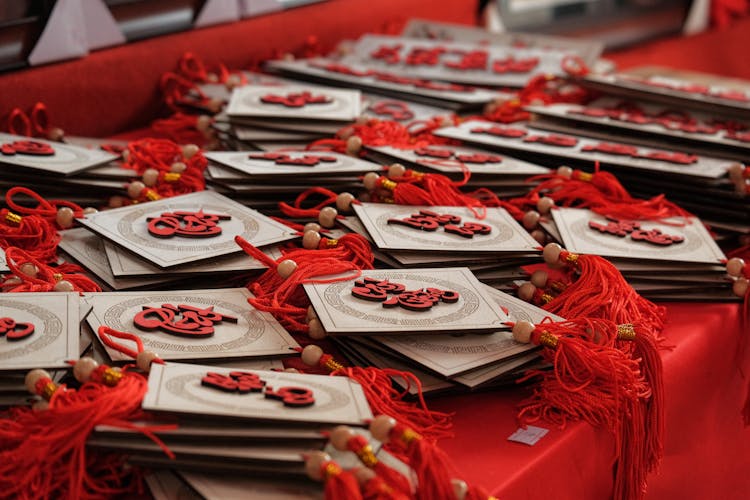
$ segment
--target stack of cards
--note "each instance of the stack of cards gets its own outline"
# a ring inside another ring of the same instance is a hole
[[[361,203],[352,205],[357,218],[350,217],[340,221],[348,229],[363,235],[372,242],[375,258],[393,267],[402,268],[406,267],[467,266],[483,281],[495,285],[509,284],[518,275],[518,266],[538,260],[540,248],[538,243],[502,208],[487,208],[484,218],[465,207],[436,207],[367,203]]]
[[[507,321],[529,320],[537,322],[550,315],[544,311],[483,284],[466,268],[423,268],[404,270],[365,270],[359,278],[323,284],[306,284],[305,288],[321,326],[351,361],[362,365],[403,370],[413,373],[421,381],[423,391],[427,393],[476,389],[506,381],[521,368],[537,360],[532,346],[515,343],[508,329]],[[413,394],[418,388],[397,377],[396,382]]]
[[[616,265],[632,286],[642,295],[655,300],[732,300],[731,282],[726,279],[726,258],[700,220],[696,218],[672,219],[656,222],[605,218],[586,209],[568,208],[557,208],[551,211],[552,220],[545,221],[542,226],[568,250],[575,253],[601,255]]]
[[[280,255],[272,248],[275,244],[295,238],[295,232],[268,217],[214,192],[204,191],[90,214],[78,221],[86,228],[64,231],[60,248],[91,271],[108,288],[115,290],[138,288],[153,288],[190,279],[193,286],[202,277],[211,282],[208,287],[222,286],[216,276],[247,281],[247,273],[261,271],[266,267],[245,255],[234,241],[235,236],[240,236],[266,251],[275,258]]]

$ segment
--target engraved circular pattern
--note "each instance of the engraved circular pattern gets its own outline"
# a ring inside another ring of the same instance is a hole
[[[685,238],[682,243],[665,246],[652,244],[647,242],[641,242],[630,240],[629,236],[624,238],[619,236],[602,233],[594,229],[589,228],[587,219],[581,219],[572,223],[569,227],[570,233],[591,245],[602,246],[608,249],[620,252],[634,253],[637,250],[624,249],[622,246],[622,240],[628,239],[631,243],[640,243],[644,252],[649,250],[662,254],[673,255],[677,256],[698,250],[702,245],[701,240],[697,233],[688,229],[691,226],[685,226],[681,228]],[[611,237],[611,240],[595,238],[591,235],[596,233]],[[665,226],[661,228],[663,233],[669,234],[670,226]],[[607,223],[605,221],[597,220],[597,222]]]
[[[316,109],[328,114],[338,112],[345,109],[349,104],[349,100],[318,92],[314,89],[310,89],[313,95],[324,95],[332,100],[332,102],[321,104],[313,104],[304,106],[300,108],[293,108],[278,104],[272,104],[262,103],[261,99],[264,95],[278,91],[279,94],[296,92],[301,92],[304,90],[291,90],[280,87],[270,87],[267,89],[260,89],[244,95],[241,100],[241,104],[247,107],[250,112],[255,111],[264,113],[264,114],[272,112],[279,115],[293,115],[297,117],[302,116],[304,111],[310,111],[310,115],[314,117]],[[248,110],[243,110],[243,114],[248,113]]]
[[[150,338],[151,332],[142,332],[148,335],[141,335],[144,347],[164,351],[191,353],[224,353],[247,346],[258,340],[263,334],[268,326],[257,311],[221,300],[204,297],[172,295],[141,297],[128,300],[109,307],[102,316],[105,325],[116,330],[130,331],[131,327],[122,323],[122,316],[134,306],[153,305],[159,306],[165,303],[181,303],[193,305],[198,305],[216,306],[218,312],[230,311],[239,317],[243,317],[248,324],[247,330],[238,338],[218,344],[205,344],[191,345],[184,343],[171,344],[159,338]],[[174,336],[163,332],[163,338],[167,339]]]
[[[245,411],[248,406],[228,404],[210,396],[219,394],[215,389],[207,388],[201,385],[200,380],[196,374],[188,374],[170,378],[165,384],[165,389],[170,393],[178,397],[210,407],[219,408],[236,413]],[[288,383],[295,386],[302,385],[313,390],[316,401],[314,405],[304,408],[305,412],[332,412],[346,407],[351,398],[347,394],[340,390],[330,386],[310,381],[289,380]],[[329,401],[324,404],[318,404],[316,390],[329,396]],[[274,383],[275,389],[282,387],[288,382],[282,379],[278,379]],[[235,394],[239,398],[257,396],[261,393]],[[195,393],[195,388],[206,393],[206,397]],[[284,403],[278,402],[278,406],[282,407]],[[257,418],[262,418],[259,414]],[[221,394],[228,395],[226,392]]]
[[[89,160],[89,155],[85,153],[65,146],[59,143],[49,143],[55,150],[55,154],[50,156],[19,157],[19,164],[35,164],[47,166],[62,165],[67,166],[73,163],[94,163]],[[106,162],[109,158],[102,158],[101,161]]]
[[[477,294],[470,289],[440,278],[410,274],[393,273],[388,275],[388,280],[397,280],[401,279],[424,282],[425,287],[437,286],[458,292],[461,298],[462,304],[459,310],[433,318],[401,318],[385,315],[379,315],[362,312],[346,304],[342,299],[342,295],[350,293],[351,281],[338,282],[330,285],[324,290],[323,298],[329,306],[349,316],[381,324],[408,326],[430,326],[456,322],[473,314],[479,309],[480,300]],[[435,306],[431,311],[447,308],[455,304],[441,304]]]
[[[19,346],[16,342],[11,343],[0,338],[0,347],[4,351],[0,353],[0,360],[14,359],[34,353],[46,347],[57,340],[63,332],[63,322],[51,312],[44,308],[30,303],[10,300],[1,299],[0,303],[3,315],[9,315],[8,310],[13,309],[24,311],[38,318],[39,322],[43,324],[43,332],[39,332],[40,323],[34,322],[36,330],[29,339],[31,343],[24,340],[19,341],[24,344]],[[7,351],[3,349],[10,347]],[[65,357],[65,353],[60,357]]]
[[[167,244],[164,239],[152,237],[148,238],[134,232],[133,225],[137,219],[146,216],[157,216],[164,212],[178,210],[196,210],[196,203],[175,203],[156,209],[152,204],[146,203],[141,209],[130,212],[118,221],[117,232],[129,241],[144,247],[179,252],[196,252],[217,251],[229,249],[236,249],[237,245],[232,237],[221,243],[211,243],[204,239],[200,244],[192,245],[186,244],[186,238],[175,238],[173,244]],[[259,226],[257,221],[249,217],[248,214],[232,206],[214,205],[199,202],[201,210],[211,213],[226,214],[242,222],[244,232],[240,236],[251,241],[259,231]]]
[[[513,230],[507,225],[497,220],[481,220],[468,219],[462,215],[462,223],[468,222],[491,223],[492,231],[491,235],[477,235],[471,239],[445,232],[441,226],[436,230],[452,239],[448,241],[438,241],[419,235],[427,235],[433,233],[396,224],[388,224],[388,219],[405,217],[418,212],[414,210],[407,213],[388,213],[379,215],[375,221],[376,227],[387,233],[402,239],[430,246],[453,247],[459,244],[471,243],[471,247],[485,247],[501,244],[513,238]]]

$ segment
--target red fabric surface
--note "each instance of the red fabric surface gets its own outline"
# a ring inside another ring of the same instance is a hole
[[[741,377],[735,355],[740,335],[747,335],[740,322],[739,304],[669,304],[666,337],[676,348],[662,353],[665,375],[667,433],[665,443],[665,458],[659,473],[651,475],[647,499],[746,499],[750,491],[750,428],[743,427],[740,411],[744,400],[746,381]],[[552,498],[557,499],[601,499],[611,497],[613,440],[606,432],[581,423],[560,430],[554,428],[533,447],[506,440],[517,428],[515,417],[517,404],[528,393],[523,387],[500,391],[441,398],[431,404],[432,409],[455,412],[455,437],[440,443],[453,459],[461,477],[471,483],[481,485],[503,500]]]
[[[221,61],[231,68],[244,68],[253,60],[270,58],[275,51],[296,52],[303,48],[307,36],[316,35],[323,49],[330,50],[340,39],[353,39],[365,32],[377,32],[387,28],[400,29],[409,18],[416,17],[467,24],[474,24],[477,1],[389,0],[329,0],[324,2],[233,23],[151,39],[93,53],[84,58],[0,75],[0,117],[5,116],[15,105],[27,110],[38,100],[47,104],[53,123],[73,135],[105,137],[127,129],[146,125],[160,110],[159,79],[163,72],[174,69],[179,58],[185,51],[191,51],[208,63]]]
[[[713,29],[696,35],[685,37],[669,37],[620,51],[608,53],[606,57],[616,62],[620,70],[636,66],[659,65],[732,77],[750,79],[750,64],[743,51],[750,43],[750,16],[734,21],[723,29]]]

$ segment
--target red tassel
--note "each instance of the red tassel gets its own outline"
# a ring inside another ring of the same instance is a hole
[[[361,492],[364,500],[410,500],[414,496],[405,494],[390,487],[383,478],[375,474],[372,470],[364,468],[359,468],[353,472],[359,483]]]
[[[330,434],[330,442],[338,451],[350,451],[354,453],[364,465],[373,471],[378,477],[382,479],[389,488],[405,495],[411,495],[411,485],[408,479],[399,472],[385,464],[376,457],[370,445],[365,437],[354,433],[348,426],[337,426]]]
[[[413,469],[416,475],[418,484],[416,497],[421,500],[442,499],[450,499],[455,498],[454,488],[452,482],[453,473],[448,456],[438,447],[410,428],[385,415],[381,415],[373,420],[370,425],[370,431],[375,439],[390,445],[404,452],[409,466]]]
[[[95,473],[96,469],[102,471],[107,462],[89,470],[91,463],[86,448],[86,439],[96,425],[114,425],[141,417],[140,405],[147,388],[147,381],[142,375],[126,370],[121,372],[105,366],[96,366],[96,361],[91,360],[82,364],[88,370],[74,370],[78,374],[85,371],[92,381],[85,381],[78,391],[54,386],[45,371],[33,370],[27,377],[27,387],[33,388],[35,392],[50,399],[47,409],[38,410],[22,407],[12,408],[5,418],[0,418],[0,489],[7,498],[100,498],[123,492],[127,489],[117,475],[123,474],[122,468],[115,473],[100,476]]]
[[[24,250],[33,258],[46,263],[56,262],[57,258],[57,247],[61,238],[54,226],[48,221],[36,215],[22,216],[6,209],[0,209],[0,248],[5,250],[14,247]]]
[[[5,277],[2,283],[2,288],[7,292],[46,292],[53,291],[70,292],[74,291],[81,292],[101,292],[101,288],[93,281],[83,274],[83,270],[78,266],[71,264],[65,264],[55,267],[51,267],[34,258],[27,252],[18,248],[11,247],[6,250],[6,260],[13,276]]]
[[[427,440],[432,441],[451,435],[450,430],[452,425],[450,421],[450,414],[429,410],[423,396],[420,382],[412,373],[393,369],[370,367],[347,367],[334,360],[331,355],[324,354],[321,348],[315,345],[307,345],[302,352],[302,360],[305,365],[312,367],[318,367],[328,372],[332,376],[345,376],[357,382],[361,385],[372,411],[374,415],[395,415],[399,423],[418,430]],[[393,377],[401,378],[417,388],[418,403],[411,403],[403,401],[406,391],[401,392],[394,388],[392,381]]]
[[[196,115],[189,115],[178,112],[167,118],[155,120],[150,125],[151,130],[158,136],[162,136],[178,144],[195,144],[201,147],[205,146],[208,141],[213,138],[213,135],[208,133],[208,130],[200,130],[200,117]]]
[[[356,477],[350,472],[343,469],[326,454],[318,451],[310,454],[306,459],[306,470],[309,476],[313,479],[324,482],[325,486],[324,492],[326,500],[359,500],[363,499]]]

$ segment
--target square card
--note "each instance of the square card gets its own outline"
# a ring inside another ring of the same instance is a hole
[[[142,406],[147,411],[167,412],[204,417],[224,417],[248,420],[275,421],[302,424],[335,424],[364,426],[373,416],[360,385],[347,378],[271,371],[253,371],[264,384],[264,391],[244,393],[222,390],[203,384],[202,380],[211,372],[228,377],[231,370],[206,366],[169,363],[162,365],[153,365],[149,377],[149,387]],[[294,388],[308,396],[312,393],[313,403],[307,406],[292,406],[277,398],[284,389]]]
[[[357,90],[348,90],[298,84],[279,87],[257,86],[251,85],[235,88],[225,112],[231,117],[247,117],[282,118],[296,120],[318,120],[351,121],[357,118],[361,112],[361,92]]]
[[[664,76],[657,74],[646,76],[631,74],[613,74],[605,75],[589,74],[583,78],[582,84],[602,89],[608,93],[619,94],[637,95],[641,98],[682,104],[691,107],[703,109],[710,111],[745,115],[750,109],[750,91],[744,88],[732,88],[724,86],[698,82],[672,76]]]
[[[668,219],[662,222],[617,220],[598,215],[586,209],[566,208],[559,207],[551,212],[566,249],[575,253],[599,255],[605,257],[620,257],[642,260],[654,260],[683,263],[688,262],[715,264],[727,261],[726,257],[713,240],[701,221],[696,218],[689,218],[687,224],[679,225],[682,221],[677,219]]]
[[[509,93],[411,77],[406,75],[398,76],[387,71],[375,69],[371,66],[355,61],[342,62],[337,60],[320,58],[290,61],[278,60],[267,62],[270,69],[292,74],[301,78],[309,78],[321,80],[336,85],[361,88],[389,96],[405,98],[410,101],[425,102],[433,104],[444,103],[468,107],[478,107],[499,98],[509,98],[511,94]]]
[[[563,60],[566,55],[573,53],[547,51],[536,48],[523,48],[493,45],[479,47],[473,43],[450,42],[379,35],[364,35],[352,46],[352,53],[342,58],[343,63],[357,62],[378,70],[385,70],[400,75],[474,85],[505,86],[522,87],[534,76],[540,74],[564,75]]]
[[[474,43],[482,46],[487,44],[531,48],[536,48],[548,51],[561,51],[569,54],[573,52],[579,55],[588,66],[593,66],[604,49],[604,44],[590,38],[584,39],[550,35],[512,32],[491,32],[484,29],[470,26],[417,19],[409,19],[400,36],[412,38],[424,38],[434,40],[452,41]]]
[[[530,124],[517,123],[507,126],[473,120],[469,120],[456,127],[447,127],[434,131],[436,135],[488,146],[494,148],[550,157],[557,159],[567,159],[592,163],[599,161],[603,163],[634,169],[673,174],[704,179],[717,179],[725,175],[728,169],[734,162],[706,156],[700,156],[676,151],[660,150],[616,142],[598,140],[580,135],[564,134],[555,134],[532,128]]]
[[[157,274],[165,280],[174,279],[188,275],[202,275],[213,273],[246,272],[266,269],[265,265],[245,254],[231,255],[219,257],[208,262],[201,262],[176,266],[165,270],[153,265],[147,261],[107,241],[103,241],[103,248],[112,275],[118,278],[137,277],[147,277]],[[281,253],[275,245],[263,249],[264,253],[275,258],[281,257]]]
[[[298,480],[287,478],[274,480],[267,477],[244,477],[237,475],[229,475],[209,474],[185,471],[180,473],[184,480],[196,491],[200,493],[202,500],[219,500],[245,498],[257,500],[324,500],[324,492],[320,485],[310,481]]]
[[[85,228],[73,228],[61,232],[61,240],[58,247],[86,268],[107,285],[115,290],[144,287],[158,283],[162,283],[170,279],[162,276],[135,278],[116,278],[113,274],[105,250],[105,240]]]
[[[79,355],[80,316],[81,314],[79,293],[47,292],[31,293],[0,293],[0,310],[3,317],[0,323],[0,371],[27,370],[37,368],[70,368],[66,361],[78,359]]]
[[[387,156],[396,160],[430,168],[446,174],[463,174],[463,169],[467,168],[472,175],[493,176],[511,175],[516,176],[529,176],[549,173],[550,169],[524,161],[479,149],[461,146],[445,146],[441,145],[412,149],[402,149],[389,146],[367,146],[367,149]]]
[[[173,291],[113,292],[87,294],[85,300],[94,307],[86,321],[95,333],[103,325],[121,331],[131,332],[140,337],[146,350],[150,350],[166,360],[185,360],[264,357],[289,355],[298,345],[280,324],[268,313],[256,310],[246,302],[253,295],[244,288]],[[105,346],[109,357],[115,361],[130,360],[121,353]]]
[[[287,227],[222,195],[209,191],[208,190],[95,213],[78,220],[84,226],[122,247],[163,268],[204,260],[242,251],[233,238],[238,235],[258,247],[296,238],[296,234]]]
[[[484,287],[467,268],[432,268],[426,269],[392,270],[365,270],[356,278],[328,283],[303,284],[304,288],[327,334],[359,334],[366,335],[385,334],[491,332],[506,329],[507,314],[496,305]]]
[[[252,177],[301,176],[335,175],[346,174],[361,174],[372,171],[380,171],[382,166],[347,155],[337,153],[306,151],[300,152],[288,151],[278,151],[276,152],[244,152],[240,153],[232,152],[212,152],[206,153],[206,157],[210,160]]]
[[[504,331],[487,334],[383,336],[370,337],[375,341],[445,377],[452,377],[494,362],[514,357],[532,350],[537,346],[515,342],[510,332]],[[512,296],[483,285],[491,300],[507,313],[512,321],[526,320],[537,324],[547,317],[554,321],[562,321],[562,318]]]
[[[641,101],[625,101],[619,98],[605,97],[594,100],[586,105],[569,103],[556,103],[543,106],[526,106],[525,109],[541,116],[591,126],[602,126],[621,131],[630,131],[641,134],[647,133],[669,138],[675,138],[689,141],[750,150],[750,135],[748,125],[739,123],[735,120],[724,120],[719,116],[698,112],[691,112],[681,109],[677,112],[674,108],[661,105],[656,105]]]
[[[8,272],[10,270],[7,264],[4,251],[0,250],[0,273]]]
[[[118,156],[101,150],[89,149],[41,139],[32,139],[22,136],[0,133],[0,172],[7,174],[22,169],[28,169],[43,172],[49,174],[66,176],[115,160]]]
[[[351,205],[354,211],[379,249],[386,250],[434,251],[460,253],[502,252],[509,253],[527,253],[539,251],[539,244],[503,208],[486,208],[486,217],[480,220],[467,207],[445,207],[413,206],[375,203],[360,203]]]

